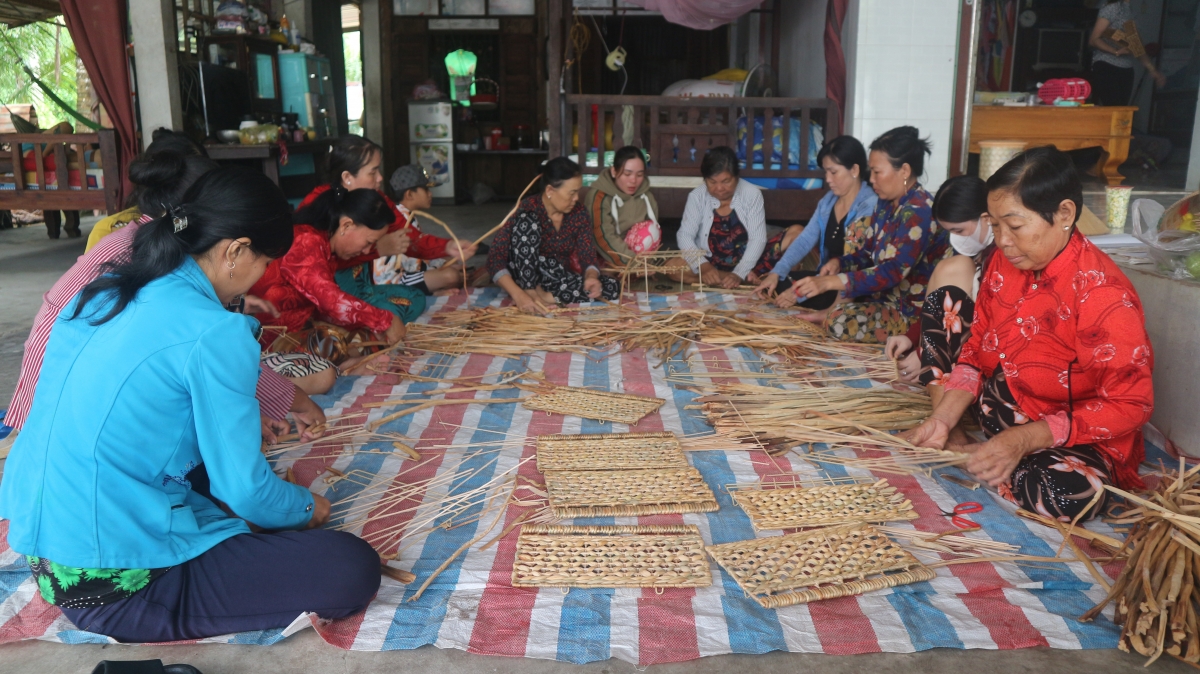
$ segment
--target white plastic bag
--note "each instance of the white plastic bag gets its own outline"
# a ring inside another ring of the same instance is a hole
[[[1200,232],[1179,228],[1181,220],[1192,221],[1187,215],[1193,202],[1191,196],[1167,208],[1150,199],[1137,199],[1131,204],[1134,236],[1148,246],[1151,255],[1162,272],[1177,280],[1200,280]]]

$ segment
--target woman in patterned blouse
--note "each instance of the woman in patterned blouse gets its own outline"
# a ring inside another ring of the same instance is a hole
[[[939,448],[948,447],[971,455],[966,469],[1020,506],[1066,522],[1077,517],[1096,499],[1089,517],[1102,509],[1107,483],[1130,489],[1143,486],[1137,469],[1144,456],[1142,429],[1153,411],[1152,355],[1139,296],[1118,266],[1075,228],[1082,205],[1082,185],[1069,157],[1052,147],[1039,147],[1018,155],[988,180],[988,217],[998,251],[985,266],[971,326],[953,309],[943,312],[946,336],[968,329],[971,334],[945,384],[945,393],[930,418],[907,435],[915,445]],[[970,408],[988,439],[981,444],[955,445],[950,432]]]
[[[615,278],[601,276],[591,220],[579,198],[582,187],[581,169],[575,162],[560,156],[546,163],[542,171],[543,193],[525,199],[512,219],[498,232],[491,245],[488,257],[488,270],[493,280],[507,292],[520,311],[543,314],[548,306],[558,303],[568,304],[600,299],[617,300],[621,288]]]
[[[905,334],[918,315],[931,274],[948,249],[947,236],[932,219],[931,197],[918,181],[923,172],[924,157],[931,151],[928,141],[919,138],[917,129],[906,126],[890,130],[871,143],[868,163],[873,187],[878,197],[870,237],[857,252],[832,259],[822,266],[819,275],[800,280],[793,288],[797,298],[815,297],[832,289],[840,292],[839,304],[827,310],[800,314],[807,320],[823,323],[832,335],[840,340],[882,343],[891,335]]]

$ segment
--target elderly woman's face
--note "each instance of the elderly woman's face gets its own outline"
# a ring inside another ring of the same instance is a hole
[[[573,210],[579,198],[579,193],[582,187],[582,179],[580,175],[562,182],[558,188],[547,186],[544,195],[544,200],[560,213],[568,213]]]
[[[887,153],[878,150],[870,152],[868,164],[870,172],[870,181],[874,190],[879,198],[892,201],[900,199],[907,191],[908,181],[912,172],[908,164],[902,164],[900,170],[894,167]]]
[[[1065,247],[1070,237],[1075,215],[1075,203],[1069,200],[1063,200],[1054,214],[1052,222],[1048,222],[1037,213],[1025,207],[1018,195],[1010,191],[993,191],[988,194],[988,219],[993,228],[995,244],[1001,253],[1018,269],[1036,271],[1044,269]]]
[[[722,172],[704,180],[708,193],[715,198],[722,202],[726,202],[732,199],[737,187],[738,178],[727,172]]]

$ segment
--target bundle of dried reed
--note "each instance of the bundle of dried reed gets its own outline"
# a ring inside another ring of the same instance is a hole
[[[1132,650],[1149,658],[1147,666],[1165,653],[1195,665],[1200,662],[1200,633],[1197,616],[1200,611],[1200,511],[1200,465],[1187,471],[1181,459],[1180,471],[1160,480],[1156,488],[1144,498],[1108,485],[1107,490],[1125,498],[1130,506],[1115,522],[1134,525],[1124,545],[1132,550],[1127,563],[1103,601],[1080,618],[1085,621],[1094,618],[1110,602],[1116,601],[1115,622],[1122,626],[1118,647],[1127,652]]]
[[[932,410],[927,396],[884,388],[863,388],[802,386],[796,389],[786,389],[749,384],[730,383],[717,385],[714,393],[696,398],[708,422],[719,433],[727,429],[752,430],[758,437],[791,439],[800,442],[822,442],[811,438],[812,430],[824,430],[845,433],[859,432],[864,427],[883,431],[913,428],[929,416]]]

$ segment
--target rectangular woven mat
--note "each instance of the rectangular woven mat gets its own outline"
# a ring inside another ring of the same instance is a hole
[[[519,536],[512,573],[512,586],[517,587],[706,587],[711,585],[712,576],[702,537],[696,525],[637,526],[582,526],[526,525]]]
[[[673,432],[658,432],[654,433],[628,433],[565,435],[543,435],[537,437],[537,465],[540,472],[551,470],[612,470],[687,467],[688,463],[683,454],[679,440]]]
[[[550,507],[557,517],[565,519],[581,517],[608,517],[711,512],[720,509],[715,496],[695,467],[682,468],[610,471],[547,471],[545,475]]]
[[[825,526],[860,522],[875,523],[916,519],[918,515],[910,502],[884,479],[871,484],[859,483],[806,487],[791,487],[731,490],[732,499],[747,513],[756,531]]]
[[[890,587],[933,579],[937,575],[884,534],[866,524],[853,524],[811,530],[799,533],[709,546],[707,550],[748,595],[765,608],[772,608],[858,594]]]
[[[536,394],[525,399],[522,404],[527,409],[633,425],[646,416],[656,411],[666,402],[662,399],[566,386],[559,386],[549,392]]]

